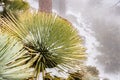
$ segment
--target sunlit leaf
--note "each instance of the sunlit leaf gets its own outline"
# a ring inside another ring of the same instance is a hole
[[[27,79],[31,77],[33,77],[33,70],[32,68],[28,68],[31,66],[27,66],[26,62],[31,58],[29,57],[25,58],[23,57],[27,52],[23,47],[23,46],[20,42],[16,40],[12,37],[11,37],[5,33],[4,34],[0,32],[0,80],[22,80]]]

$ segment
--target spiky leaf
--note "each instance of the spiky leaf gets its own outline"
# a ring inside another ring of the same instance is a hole
[[[0,80],[21,80],[28,79],[28,78],[33,76],[33,69],[28,68],[31,67],[26,65],[26,61],[27,61],[31,58],[29,57],[25,57],[27,58],[22,57],[26,54],[27,50],[26,52],[23,48],[23,45],[19,42],[17,41],[13,38],[4,33],[5,34],[1,33],[0,34]]]

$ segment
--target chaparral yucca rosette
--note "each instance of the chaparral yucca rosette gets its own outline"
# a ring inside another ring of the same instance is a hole
[[[74,61],[78,60],[82,62],[85,58],[85,49],[82,44],[82,40],[76,29],[71,24],[71,23],[66,20],[55,14],[49,13],[34,13],[32,14],[26,14],[21,16],[19,20],[17,20],[12,16],[5,21],[3,21],[5,30],[12,34],[12,35],[16,37],[23,43],[24,47],[29,53],[32,57],[33,58],[37,56],[36,60],[34,62],[31,67],[34,67],[35,69],[35,74],[38,76],[39,73],[42,72],[47,68],[52,68],[56,67],[59,68],[64,67],[68,67],[73,66],[70,61]]]

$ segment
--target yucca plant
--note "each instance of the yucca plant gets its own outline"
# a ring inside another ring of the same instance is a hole
[[[10,34],[11,34],[23,43],[24,47],[29,53],[30,56],[31,54],[31,59],[35,58],[34,59],[33,63],[30,64],[32,65],[31,67],[35,68],[35,74],[37,78],[38,76],[38,74],[42,71],[44,76],[44,70],[45,72],[46,68],[54,68],[54,67],[62,69],[65,68],[70,68],[70,66],[74,66],[71,63],[71,61],[77,61],[84,62],[82,61],[86,58],[85,55],[85,49],[82,44],[82,40],[76,29],[71,24],[71,23],[66,20],[55,14],[49,13],[34,13],[32,14],[25,14],[20,17],[19,20],[17,20],[11,15],[10,14],[11,19],[8,18],[6,22],[5,23],[2,19],[1,21],[3,21],[5,27],[3,28]]]
[[[24,0],[0,0],[0,2],[3,8],[3,11],[1,12],[0,13],[1,14],[5,17],[6,16],[8,16],[7,13],[10,12],[13,14],[14,14],[14,15],[16,18],[21,14],[27,10],[29,10],[30,6],[31,5],[27,4],[29,3]]]
[[[28,56],[24,56],[27,52],[24,48],[23,50],[23,45],[12,37],[11,37],[5,33],[3,34],[4,33],[0,33],[0,80],[25,80],[33,76],[33,69],[29,68],[29,66],[30,65],[26,64],[26,60],[27,61],[31,58]]]

